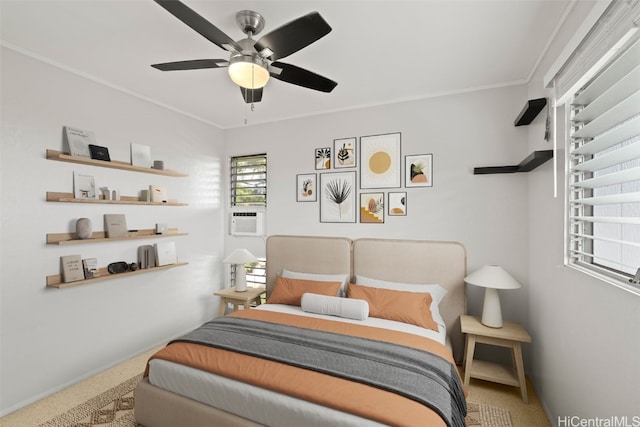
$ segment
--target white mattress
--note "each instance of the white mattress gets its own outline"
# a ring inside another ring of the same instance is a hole
[[[328,425],[354,426],[382,426],[379,423],[275,392],[196,369],[160,359],[150,361],[149,382],[158,387],[265,425],[278,426],[299,426],[322,427]],[[446,333],[442,330],[438,332],[403,323],[374,318],[369,318],[363,321],[354,320],[303,312],[300,307],[272,304],[265,304],[255,309],[266,310],[366,325],[407,332],[426,337],[444,343]]]

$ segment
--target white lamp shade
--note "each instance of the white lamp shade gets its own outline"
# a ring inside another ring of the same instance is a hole
[[[222,261],[230,264],[243,264],[250,263],[258,261],[257,257],[255,256],[249,251],[246,249],[243,248],[235,250],[228,256]]]
[[[250,89],[258,89],[264,87],[268,82],[270,75],[268,70],[255,60],[241,56],[236,59],[233,58],[228,68],[228,72],[232,81],[243,88]]]
[[[498,289],[516,289],[521,287],[521,284],[502,268],[496,265],[486,265],[465,277],[465,282],[472,285],[486,288],[485,292],[481,322],[486,326],[495,328],[499,328],[503,327],[501,308]]]
[[[500,266],[494,265],[485,265],[464,278],[466,283],[477,286],[496,289],[516,289],[521,288],[522,285]]]

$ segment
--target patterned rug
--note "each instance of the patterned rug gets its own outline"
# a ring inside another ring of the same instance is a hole
[[[140,374],[101,394],[37,427],[136,427],[140,425],[135,422],[134,411],[134,390],[143,375]],[[480,403],[468,402],[468,414],[466,418],[467,427],[512,427],[511,415],[508,411]]]

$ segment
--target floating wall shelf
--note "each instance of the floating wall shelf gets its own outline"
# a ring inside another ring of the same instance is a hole
[[[64,288],[94,283],[107,280],[114,279],[151,272],[169,269],[182,266],[188,265],[188,262],[177,262],[179,263],[145,269],[140,269],[117,274],[111,274],[108,272],[106,267],[98,269],[100,275],[94,278],[70,282],[64,282],[61,275],[51,275],[46,277],[46,286],[56,288]]]
[[[74,156],[51,149],[46,149],[46,155],[47,159],[52,160],[74,163],[96,166],[130,171],[177,177],[185,177],[189,175],[182,173],[166,169],[157,169],[135,166],[128,163],[114,160],[108,161],[97,160],[89,158],[77,156]]]
[[[547,98],[540,98],[538,99],[529,100],[523,109],[517,117],[514,122],[514,126],[521,126],[530,124],[540,112],[547,104]]]
[[[166,203],[162,202],[155,202],[141,201],[138,197],[130,196],[121,196],[120,200],[105,200],[101,194],[99,199],[76,199],[72,193],[58,192],[46,192],[46,200],[49,202],[85,203],[104,204],[125,204],[140,205],[163,206],[188,206],[188,203],[176,202],[170,201]]]
[[[528,172],[536,168],[553,157],[553,150],[542,150],[538,151],[535,151],[526,158],[519,164],[514,166],[478,167],[474,169],[474,174],[500,174],[505,173]]]
[[[133,240],[155,238],[162,238],[183,236],[187,236],[189,233],[180,233],[177,228],[169,228],[167,232],[163,234],[156,234],[154,229],[142,229],[135,231],[130,230],[128,237],[116,237],[108,238],[104,231],[94,231],[91,238],[85,239],[78,239],[76,233],[49,233],[46,237],[48,245],[67,245],[93,243],[100,243],[114,241]]]

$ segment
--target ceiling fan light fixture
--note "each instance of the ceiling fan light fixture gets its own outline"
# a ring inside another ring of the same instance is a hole
[[[245,55],[238,55],[230,59],[230,64],[228,68],[229,75],[232,81],[239,86],[248,89],[258,89],[264,87],[268,82],[270,75],[264,63],[261,59]]]

